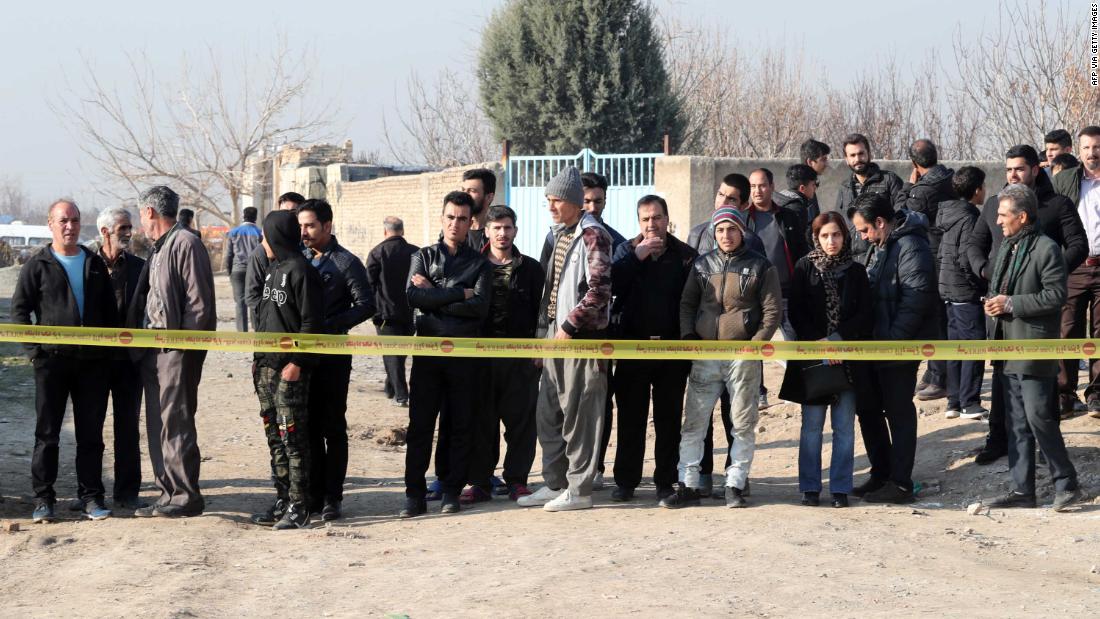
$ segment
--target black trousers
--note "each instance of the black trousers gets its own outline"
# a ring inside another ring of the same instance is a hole
[[[489,359],[484,367],[486,377],[474,411],[475,423],[475,434],[470,460],[469,484],[491,491],[491,477],[500,457],[500,427],[503,422],[506,448],[503,466],[503,479],[508,485],[526,484],[534,461],[537,439],[535,413],[541,372],[530,359],[520,358]]]
[[[57,497],[53,486],[58,476],[59,442],[67,401],[72,399],[76,446],[75,466],[78,486],[78,498],[82,501],[103,500],[105,491],[102,479],[102,462],[104,447],[102,435],[106,412],[110,364],[102,360],[88,361],[57,355],[48,355],[34,360],[36,391],[36,417],[35,440],[31,466],[33,489],[37,500],[54,501]]]
[[[143,386],[139,367],[128,359],[115,359],[110,364],[110,376],[109,389],[112,405],[114,440],[114,477],[113,496],[117,501],[137,498],[140,492],[141,477],[140,428],[140,408],[142,400]]]
[[[444,492],[457,495],[466,484],[472,440],[473,410],[480,385],[478,381],[480,360],[464,358],[444,358],[423,356],[413,358],[410,381],[410,400],[405,473],[406,495],[413,498],[423,498],[427,488],[425,477],[431,458],[433,437],[437,418],[440,418],[440,434],[447,436],[447,446],[440,455],[447,465],[437,464]],[[446,407],[446,415],[440,415]]]
[[[614,375],[614,367],[617,361],[612,361],[609,365],[607,376],[608,381],[607,392],[604,411],[604,421],[602,429],[601,440],[598,455],[598,470],[601,474],[605,472],[605,460],[612,432],[614,403],[613,402],[613,396],[615,392]]]
[[[933,360],[928,362],[925,372],[921,378],[921,382],[947,389],[948,362],[943,360]],[[943,340],[948,339],[947,327],[948,323],[947,307],[943,302],[938,302],[936,312],[939,339]],[[984,339],[984,331],[982,336],[974,339]]]
[[[914,465],[917,434],[917,418],[913,398],[919,362],[889,362],[888,364],[872,363],[867,374],[870,384],[861,390],[857,410],[862,435],[871,465],[871,477],[883,481],[889,480],[906,489],[913,489],[912,470]]]
[[[654,483],[657,488],[670,488],[677,482],[680,434],[686,384],[691,367],[691,362],[671,360],[650,361],[618,360],[615,369],[616,398],[618,406],[617,447],[614,468],[615,483],[620,487],[635,489],[641,482],[652,389],[653,419],[655,435],[654,460]]]
[[[320,363],[312,370],[308,406],[309,431],[311,460],[310,469],[310,499],[316,506],[326,500],[342,500],[348,462],[348,443],[346,413],[352,359],[350,355],[318,355]]]
[[[235,304],[236,323],[236,327],[239,332],[247,332],[249,329],[249,320],[252,313],[248,307],[245,300],[246,278],[246,270],[242,269],[230,271],[229,278],[231,283],[233,296]],[[252,314],[252,323],[255,324],[255,318]]]
[[[704,456],[700,466],[700,473],[704,475],[713,475],[713,461],[714,443],[713,418],[708,423],[707,433],[704,440]],[[724,387],[720,399],[720,413],[728,446],[731,439],[732,424],[731,413],[731,405],[729,392]],[[727,448],[723,471],[727,469],[732,462]]]
[[[406,380],[406,356],[384,355],[383,362],[386,373],[385,392],[388,397],[408,402],[409,392]],[[376,325],[376,330],[379,335],[396,336],[409,336],[414,334],[411,326],[391,321],[385,321],[381,324]]]
[[[1053,483],[1057,491],[1077,489],[1077,477],[1075,469],[1069,458],[1058,422],[1058,409],[1052,405],[1052,395],[1057,391],[1057,380],[1055,376],[1044,377],[1013,374],[1004,374],[1005,403],[1008,415],[1008,456],[1014,492],[1035,495],[1035,457],[1036,441],[1047,461]]]
[[[946,386],[948,394],[948,406],[960,410],[980,406],[980,394],[984,372],[984,360],[976,361],[946,361]],[[947,332],[950,340],[985,340],[985,318],[982,305],[978,303],[947,304]]]

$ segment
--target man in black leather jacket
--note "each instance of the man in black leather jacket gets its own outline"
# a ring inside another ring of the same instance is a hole
[[[413,517],[426,512],[426,472],[430,461],[436,420],[444,406],[447,412],[441,423],[447,425],[440,432],[449,435],[449,445],[444,456],[449,463],[443,478],[442,514],[459,512],[459,494],[466,483],[472,438],[472,423],[479,364],[474,359],[418,356],[413,359],[410,381],[410,402],[405,474],[406,504],[400,513],[400,517]],[[490,263],[465,241],[470,227],[474,202],[467,193],[455,191],[444,197],[442,218],[443,238],[439,243],[422,248],[412,257],[407,294],[411,308],[421,310],[416,327],[419,336],[474,337],[481,335],[490,305],[492,274]]]

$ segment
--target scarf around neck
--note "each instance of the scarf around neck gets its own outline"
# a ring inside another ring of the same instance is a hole
[[[850,249],[846,246],[836,255],[828,255],[822,249],[819,242],[815,239],[815,249],[808,253],[807,257],[818,271],[820,272],[826,295],[826,314],[829,334],[834,333],[838,327],[840,318],[841,302],[837,282],[836,274],[851,265],[852,257]]]
[[[1011,293],[1022,268],[1023,261],[1032,249],[1039,233],[1033,225],[1026,225],[1016,234],[1010,237],[1006,237],[999,248],[989,288],[997,294],[1007,295]]]

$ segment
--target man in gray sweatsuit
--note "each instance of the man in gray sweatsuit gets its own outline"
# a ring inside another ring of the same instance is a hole
[[[540,332],[550,339],[593,339],[603,337],[608,324],[611,293],[611,237],[604,227],[590,214],[583,210],[584,193],[578,169],[571,166],[558,173],[545,188],[548,206],[555,225],[552,231],[552,244],[543,265],[546,281],[540,315]],[[607,390],[607,361],[593,359],[545,359],[536,414],[538,438],[543,452],[543,473],[546,486],[516,502],[522,506],[543,506],[546,511],[565,511],[590,508],[592,485],[598,467],[597,454],[603,421],[603,408]]]

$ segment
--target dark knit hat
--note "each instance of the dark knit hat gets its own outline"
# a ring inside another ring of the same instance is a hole
[[[721,207],[714,211],[711,218],[711,231],[712,235],[716,233],[716,229],[719,224],[725,222],[731,222],[735,224],[743,234],[747,228],[744,219],[744,214],[739,210],[733,207]]]
[[[546,185],[545,192],[545,196],[554,196],[560,198],[565,201],[578,206],[583,206],[584,200],[584,192],[579,171],[575,166],[568,166],[562,170]]]

